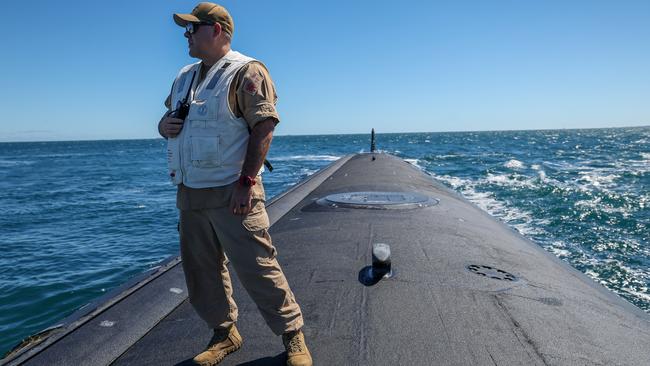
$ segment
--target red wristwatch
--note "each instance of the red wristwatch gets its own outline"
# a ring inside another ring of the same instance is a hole
[[[239,182],[240,185],[247,187],[251,187],[255,185],[256,183],[255,179],[254,178],[249,176],[241,175],[238,182]]]

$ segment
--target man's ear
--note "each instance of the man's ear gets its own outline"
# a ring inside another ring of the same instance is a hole
[[[219,24],[218,22],[214,24],[214,29],[213,27],[214,32],[214,36],[216,37],[220,35],[222,31],[222,27],[220,23]]]

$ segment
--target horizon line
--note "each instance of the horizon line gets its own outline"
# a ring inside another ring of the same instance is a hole
[[[398,132],[374,132],[378,135],[399,134],[418,134],[429,133],[433,134],[454,133],[472,133],[495,132],[523,132],[546,131],[561,131],[584,130],[617,129],[642,128],[650,128],[650,125],[636,125],[632,126],[602,127],[557,128],[528,129],[478,130],[461,130],[439,131],[420,131]],[[0,143],[26,143],[49,142],[88,142],[111,141],[124,141],[147,140],[152,140],[165,139],[160,136],[158,137],[136,138],[95,139],[77,139],[49,140],[45,139],[41,140],[17,140],[19,141],[3,140],[0,136]],[[295,137],[318,136],[331,136],[354,135],[361,135],[370,134],[369,131],[364,133],[331,133],[309,134],[274,134],[274,137]]]

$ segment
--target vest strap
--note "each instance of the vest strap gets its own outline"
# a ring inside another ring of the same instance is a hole
[[[227,62],[218,70],[217,71],[207,86],[206,89],[211,90],[215,87],[221,77],[225,71],[231,64],[232,63]]]

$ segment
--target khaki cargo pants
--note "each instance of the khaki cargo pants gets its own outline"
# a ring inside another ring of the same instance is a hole
[[[189,292],[190,302],[201,318],[212,328],[227,328],[237,321],[238,309],[232,297],[233,292],[230,275],[227,265],[232,264],[242,284],[256,304],[268,325],[276,335],[299,329],[303,326],[303,318],[299,307],[276,258],[276,251],[268,232],[269,222],[263,200],[253,200],[253,208],[247,216],[237,216],[232,214],[227,207],[193,210],[180,210],[180,235],[182,263]]]

